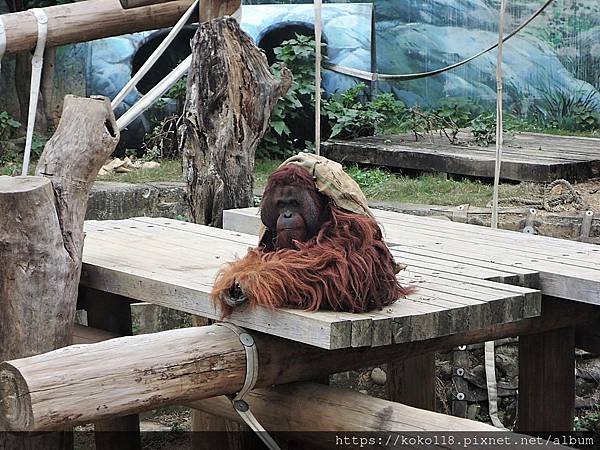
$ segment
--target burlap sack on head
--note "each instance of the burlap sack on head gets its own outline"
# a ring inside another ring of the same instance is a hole
[[[330,198],[335,206],[341,209],[351,212],[363,215],[373,216],[368,206],[367,200],[359,186],[343,169],[341,164],[318,155],[307,153],[299,153],[298,155],[291,157],[282,163],[279,168],[289,164],[295,164],[300,166],[307,170],[313,178],[318,191]],[[261,224],[259,235],[259,241],[260,243],[267,229]]]

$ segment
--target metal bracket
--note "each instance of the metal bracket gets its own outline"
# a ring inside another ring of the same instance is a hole
[[[523,227],[521,231],[527,234],[537,234],[536,225],[540,223],[536,219],[537,214],[537,210],[534,208],[529,208],[528,214],[523,223]]]
[[[470,205],[468,204],[464,204],[457,206],[452,212],[452,221],[462,223],[467,223],[468,219],[468,210]]]
[[[246,374],[244,384],[240,391],[236,395],[231,398],[232,406],[244,421],[257,435],[263,442],[269,450],[281,450],[279,446],[262,426],[251,411],[250,406],[243,398],[254,386],[258,378],[258,351],[253,337],[243,329],[233,324],[222,322],[215,325],[226,327],[235,333],[244,347],[246,355]]]

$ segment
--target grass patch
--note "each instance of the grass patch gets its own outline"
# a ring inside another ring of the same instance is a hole
[[[485,206],[492,199],[492,185],[467,179],[460,181],[446,179],[445,174],[425,174],[415,177],[401,176],[379,168],[362,168],[355,165],[345,168],[351,177],[357,182],[367,197],[372,200],[454,206],[467,203],[474,206]],[[97,179],[101,181],[108,181],[129,183],[168,182],[183,182],[181,162],[177,160],[163,160],[158,169],[137,170],[127,173],[115,173]],[[511,197],[537,197],[539,193],[535,185],[527,183],[519,184],[504,184],[500,186],[500,198]],[[269,175],[281,164],[281,160],[256,160],[254,178],[256,188],[264,188]],[[21,163],[11,163],[0,167],[0,175],[11,175],[15,170],[20,174]],[[32,161],[30,172],[32,175],[36,164]]]
[[[284,161],[280,160],[265,159],[261,160],[256,160],[255,164],[254,177],[254,188],[265,188],[268,176],[279,167],[279,165]]]
[[[365,169],[354,166],[347,171],[356,180],[367,197],[373,200],[442,205],[454,206],[467,203],[474,206],[484,206],[491,200],[493,188],[491,184],[466,179],[459,181],[448,179],[445,174],[425,174],[415,177],[411,177],[393,174],[381,169]],[[522,183],[517,185],[509,184],[500,185],[500,197],[524,196],[528,197],[535,196],[536,192],[535,186],[527,183]]]
[[[9,176],[13,175],[13,173],[20,176],[22,169],[22,162],[17,162],[11,161],[0,165],[0,175],[5,175]],[[37,160],[30,160],[29,166],[28,175],[34,175],[36,166],[37,164]]]
[[[155,169],[140,169],[125,173],[113,173],[102,177],[98,177],[98,181],[107,181],[129,183],[140,184],[138,183],[158,182],[162,181],[167,182],[179,182],[183,181],[182,168],[182,164],[180,160],[162,160],[159,167]]]
[[[454,206],[467,203],[474,206],[485,206],[492,198],[493,185],[467,179],[459,181],[447,179],[445,174],[425,174],[415,177],[404,176],[395,174],[381,168],[362,168],[355,165],[346,168],[347,172],[360,186],[367,198],[374,200]],[[525,183],[520,184],[501,184],[500,189],[500,198],[513,197],[537,197],[536,185]],[[255,186],[260,188],[264,187],[269,174],[278,167],[281,161],[266,160],[264,161],[257,161],[255,173]]]

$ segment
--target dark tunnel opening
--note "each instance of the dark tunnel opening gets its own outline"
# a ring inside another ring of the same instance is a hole
[[[190,43],[196,31],[196,26],[186,26],[180,32],[167,49],[160,57],[153,67],[139,82],[136,89],[142,94],[146,93],[165,77],[182,61],[191,54],[191,48]],[[132,75],[136,73],[168,34],[169,30],[161,30],[150,37],[140,48],[136,53],[132,62]]]
[[[314,37],[314,29],[311,24],[303,23],[286,22],[281,24],[277,24],[268,28],[263,32],[262,36],[257,44],[265,53],[267,57],[269,65],[273,64],[275,61],[275,56],[274,49],[280,46],[285,41],[295,38],[297,34],[307,36]],[[324,56],[326,53],[326,46],[324,46],[323,50]]]

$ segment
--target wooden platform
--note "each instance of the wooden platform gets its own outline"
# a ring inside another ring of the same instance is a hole
[[[322,144],[322,152],[325,157],[341,162],[364,163],[403,169],[410,169],[431,172],[438,172],[488,178],[493,178],[495,161],[495,146],[484,147],[476,145],[466,132],[459,135],[461,145],[451,145],[445,137],[426,135],[416,143],[414,135],[365,137],[349,141],[331,140]],[[600,176],[600,139],[593,138],[556,136],[531,133],[522,133],[511,135],[507,133],[505,137],[501,174],[501,178],[516,181],[549,182],[561,178],[571,181],[579,181]]]
[[[589,244],[504,230],[495,230],[485,227],[379,210],[372,210],[383,229],[386,239],[398,261],[409,266],[408,277],[416,271],[422,273],[427,269],[428,275],[438,280],[446,277],[446,271],[450,271],[453,276],[486,277],[490,280],[503,280],[513,283],[516,276],[520,285],[540,289],[543,294],[580,302],[600,305],[600,246]],[[229,229],[242,230],[248,233],[256,233],[259,223],[258,208],[225,211],[224,226]]]
[[[421,265],[411,264],[410,270],[402,274],[401,281],[419,286],[417,293],[383,310],[365,314],[325,312],[311,313],[288,309],[271,311],[263,308],[248,310],[240,308],[230,317],[229,321],[244,327],[328,349],[377,346],[428,339],[520,320],[540,315],[541,295],[536,289],[499,283],[493,280],[535,285],[535,272],[527,269],[474,262],[447,260],[438,255],[427,255],[425,250],[420,257]],[[167,219],[138,218],[118,221],[87,221],[81,283],[89,287],[211,318],[220,318],[219,314],[208,298],[216,272],[221,265],[237,256],[243,256],[249,247],[256,244],[256,236],[235,231],[228,231]],[[239,217],[254,217],[246,222],[258,224],[255,209],[241,212]]]

